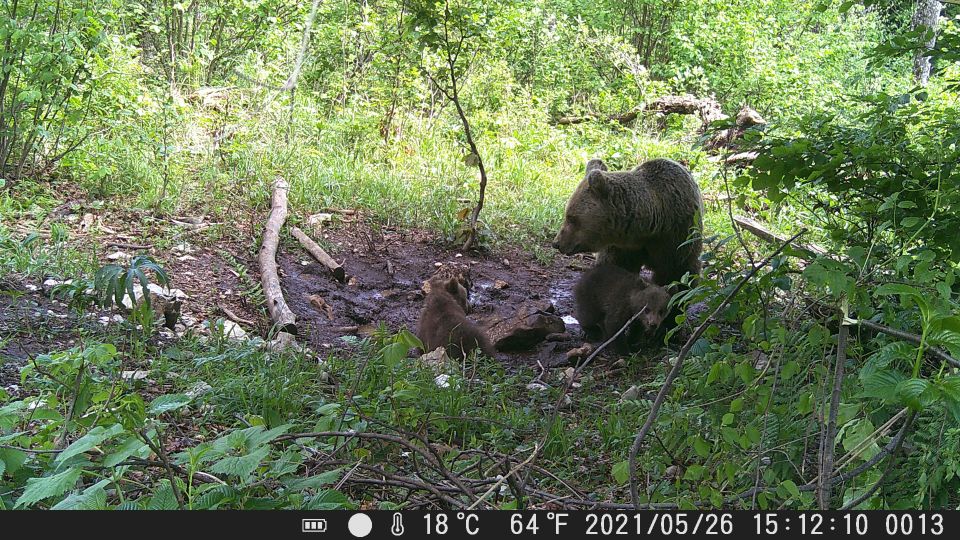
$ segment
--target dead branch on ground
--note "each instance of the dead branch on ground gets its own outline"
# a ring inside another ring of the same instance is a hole
[[[345,271],[340,263],[338,263],[312,239],[297,227],[291,227],[291,233],[311,256],[326,267],[340,283],[347,281]]]
[[[258,257],[261,274],[262,286],[270,316],[278,330],[296,335],[297,331],[295,316],[285,301],[278,274],[278,266],[276,260],[276,255],[279,244],[279,232],[287,216],[287,193],[289,189],[289,184],[281,178],[275,182],[272,197],[271,210],[265,227],[261,249]]]

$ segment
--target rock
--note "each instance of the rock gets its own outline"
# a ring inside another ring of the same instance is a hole
[[[125,261],[131,259],[132,257],[131,255],[125,252],[121,251],[117,251],[106,256],[107,260],[117,261],[121,260]]]
[[[448,359],[446,352],[444,347],[439,347],[434,350],[421,355],[417,360],[417,361],[439,373],[442,370]]]
[[[324,223],[332,221],[333,217],[331,213],[319,213],[307,217],[306,223],[311,226],[320,225]]]
[[[266,350],[277,353],[285,351],[292,348],[294,349],[298,348],[298,344],[294,335],[286,332],[280,331],[275,338],[276,339],[271,340],[266,343]]]
[[[497,350],[504,351],[516,351],[529,349],[541,342],[549,335],[564,332],[566,327],[561,318],[556,315],[554,306],[548,302],[526,302],[519,307],[515,315],[508,317],[496,317],[486,325],[488,335]]]
[[[50,278],[45,280],[42,284],[42,289],[45,295],[50,295],[54,288],[61,285],[68,285],[72,284],[72,280],[58,280]]]
[[[535,381],[530,383],[526,386],[527,390],[534,392],[538,392],[539,393],[547,391],[549,387],[544,383],[537,381]]]
[[[498,279],[494,281],[494,288],[498,290],[502,290],[507,288],[509,287],[509,283],[503,280],[499,279]]]
[[[593,346],[587,342],[583,346],[569,350],[566,354],[566,359],[571,360],[578,359],[587,357],[593,350]]]
[[[637,386],[629,386],[629,388],[621,394],[620,401],[621,403],[627,401],[635,401],[640,397],[641,393],[641,389]]]
[[[446,374],[440,374],[435,377],[434,381],[437,387],[446,388],[450,387],[450,383],[449,380],[450,376]]]
[[[558,333],[550,334],[545,337],[545,341],[552,342],[563,342],[571,340],[571,335],[567,332]]]
[[[151,282],[147,287],[151,306],[154,313],[163,316],[165,328],[173,329],[179,321],[183,301],[190,297],[180,289],[170,289]],[[139,305],[143,297],[143,289],[138,284],[133,287],[134,299],[130,298],[129,294],[123,296],[122,307],[132,311],[135,304]]]
[[[145,370],[135,370],[133,371],[124,371],[120,374],[122,379],[131,380],[143,380],[149,375],[149,371]]]
[[[185,393],[189,398],[194,399],[198,397],[213,391],[213,387],[204,381],[199,381],[189,388]]]
[[[246,339],[246,333],[240,325],[233,321],[226,319],[223,322],[223,336],[229,340],[236,341],[242,341]]]

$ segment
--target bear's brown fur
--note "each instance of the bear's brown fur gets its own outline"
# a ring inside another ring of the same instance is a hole
[[[426,298],[417,327],[417,335],[424,344],[425,352],[429,352],[443,346],[451,358],[462,359],[470,352],[479,348],[485,356],[494,357],[494,350],[487,336],[475,325],[466,318],[467,306],[467,291],[456,277],[436,278],[430,280],[430,291]]]
[[[660,327],[669,314],[668,306],[671,296],[664,288],[648,282],[639,275],[611,264],[602,264],[585,271],[574,289],[575,315],[589,340],[607,340],[615,334],[638,312],[643,310],[643,314],[613,343],[621,350],[630,350],[653,341],[660,333]]]
[[[679,280],[687,271],[696,276],[700,270],[699,259],[702,247],[702,202],[699,188],[688,170],[675,161],[660,158],[647,161],[631,171],[609,172],[602,160],[594,159],[587,163],[586,174],[567,203],[563,225],[553,243],[554,248],[567,255],[585,252],[597,252],[597,264],[611,263],[634,272],[639,272],[642,266],[647,266],[653,273],[653,283],[663,286]]]

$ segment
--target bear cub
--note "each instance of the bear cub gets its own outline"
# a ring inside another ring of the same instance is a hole
[[[424,345],[424,352],[429,352],[444,346],[449,357],[455,359],[463,359],[472,351],[479,349],[488,357],[494,357],[494,349],[489,340],[482,330],[466,318],[468,296],[467,291],[457,278],[435,278],[430,281],[430,291],[426,298],[417,327],[417,335]]]
[[[588,339],[605,341],[617,333],[632,316],[644,308],[643,314],[613,343],[622,352],[630,351],[650,342],[659,335],[660,327],[670,312],[668,308],[671,296],[663,287],[650,283],[639,275],[612,264],[607,263],[593,267],[584,273],[574,289],[575,315]]]

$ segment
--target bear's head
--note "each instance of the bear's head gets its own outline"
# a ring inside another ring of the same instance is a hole
[[[630,301],[632,308],[638,311],[645,306],[646,308],[640,317],[640,321],[644,328],[645,332],[652,333],[660,326],[667,317],[669,313],[669,303],[672,297],[665,288],[651,284],[631,294]]]
[[[431,291],[436,290],[449,294],[463,310],[465,314],[468,310],[468,294],[466,289],[457,278],[452,277],[450,278],[438,278],[431,282]]]
[[[585,177],[578,186],[566,205],[564,220],[560,230],[551,245],[565,255],[587,252],[598,251],[606,246],[609,242],[612,231],[610,221],[610,213],[606,208],[605,201],[609,198],[610,188],[610,179],[603,173],[608,169],[601,159],[591,159],[587,164]]]

